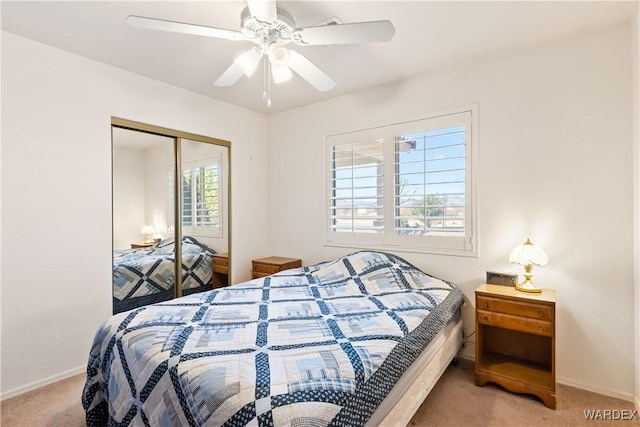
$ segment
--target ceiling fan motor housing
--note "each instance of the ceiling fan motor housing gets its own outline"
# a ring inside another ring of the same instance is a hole
[[[277,18],[276,22],[263,22],[256,19],[251,13],[248,7],[243,8],[241,15],[241,29],[242,33],[251,38],[255,37],[266,38],[270,38],[289,40],[291,39],[292,33],[295,28],[295,20],[292,14],[288,11],[280,6],[276,6]]]

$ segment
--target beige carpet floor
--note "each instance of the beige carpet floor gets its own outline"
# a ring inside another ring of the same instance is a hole
[[[510,393],[497,386],[489,385],[482,387],[475,386],[473,379],[473,363],[462,359],[458,366],[450,366],[411,421],[409,426],[530,426],[534,427],[549,426],[640,426],[640,415],[636,415],[634,420],[585,420],[584,410],[611,411],[609,418],[629,416],[636,410],[632,403],[558,384],[558,402],[556,411],[547,408],[535,398]],[[85,425],[83,412],[80,401],[84,378],[84,373],[52,385],[0,402],[0,425],[4,427],[24,426],[29,427],[51,426],[60,427],[76,427]]]

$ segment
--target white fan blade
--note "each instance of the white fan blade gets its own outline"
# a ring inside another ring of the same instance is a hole
[[[273,23],[277,21],[277,17],[276,0],[248,0],[248,5],[251,15],[259,21],[265,23]]]
[[[299,45],[333,45],[357,43],[380,42],[390,41],[395,33],[395,29],[392,23],[386,19],[382,21],[375,21],[344,24],[338,24],[313,27],[299,28],[293,31],[291,38],[293,42]]]
[[[335,82],[305,57],[296,51],[290,50],[289,53],[289,67],[295,72],[307,81],[318,90],[322,92],[330,90],[336,86]]]
[[[246,39],[242,32],[230,30],[198,25],[177,22],[131,15],[125,19],[130,24],[140,28],[188,34],[233,40],[237,41]]]
[[[241,69],[237,66],[235,61],[214,83],[216,86],[225,87],[231,86],[234,84],[244,75]]]

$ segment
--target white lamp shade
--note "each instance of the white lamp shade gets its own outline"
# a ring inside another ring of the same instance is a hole
[[[513,249],[510,255],[509,263],[514,263],[522,265],[527,265],[531,264],[539,266],[544,266],[548,264],[548,258],[546,253],[540,248],[536,246],[527,238],[527,241]]]
[[[251,77],[255,71],[257,67],[262,56],[257,47],[254,47],[238,56],[234,61],[234,62],[247,77]]]
[[[156,230],[155,229],[153,226],[149,225],[146,225],[142,227],[141,232],[143,234],[154,234]]]

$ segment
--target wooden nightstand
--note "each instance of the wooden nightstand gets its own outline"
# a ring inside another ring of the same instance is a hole
[[[227,253],[217,253],[212,256],[212,289],[229,286],[229,262]]]
[[[154,246],[157,243],[155,242],[151,242],[149,243],[131,243],[130,245],[132,250],[133,249],[146,248]]]
[[[537,395],[549,408],[556,409],[555,356],[555,307],[556,295],[554,290],[545,289],[540,293],[526,293],[518,291],[513,287],[483,284],[476,289],[476,356],[475,383],[480,386],[490,382],[496,383],[513,392]]]
[[[297,259],[271,256],[264,258],[252,260],[252,278],[254,279],[274,274],[280,271],[293,268],[301,267],[302,263],[300,259]]]

